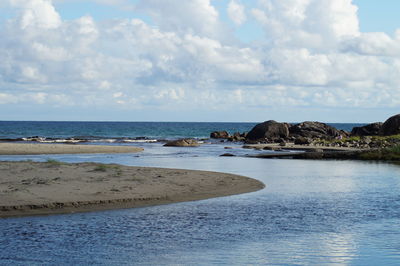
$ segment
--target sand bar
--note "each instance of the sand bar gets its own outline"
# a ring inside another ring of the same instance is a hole
[[[44,144],[18,143],[0,143],[0,155],[28,155],[51,154],[73,154],[96,153],[133,153],[143,151],[143,149],[138,147],[126,146],[119,146],[97,145],[88,145],[66,144]]]
[[[107,165],[92,163],[69,164],[52,161],[42,163],[26,161],[20,162],[0,162],[0,217],[4,217],[67,213],[102,210],[120,208],[128,208],[204,199],[256,191],[265,187],[262,183],[253,179],[236,175],[212,172],[172,169],[120,166],[113,164]]]

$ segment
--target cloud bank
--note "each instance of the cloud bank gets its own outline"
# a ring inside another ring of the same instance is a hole
[[[349,0],[259,0],[257,6],[250,7],[237,0],[231,0],[225,9],[232,23],[223,19],[220,12],[210,0],[145,0],[139,1],[131,12],[145,14],[151,18],[151,23],[135,18],[97,21],[89,15],[71,20],[64,20],[51,0],[7,0],[8,6],[16,10],[16,16],[6,21],[0,28],[0,104],[24,104],[62,106],[88,106],[129,110],[237,110],[238,106],[243,110],[277,108],[393,108],[400,107],[400,30],[391,37],[383,32],[369,33],[360,32],[356,6]],[[249,43],[241,42],[234,32],[249,21],[256,23],[262,28],[264,35],[262,39]],[[127,6],[126,1],[101,1],[108,5]]]

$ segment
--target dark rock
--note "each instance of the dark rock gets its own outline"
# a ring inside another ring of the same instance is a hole
[[[296,124],[290,127],[289,130],[291,136],[300,137],[298,136],[309,138],[318,138],[327,139],[334,138],[340,136],[341,136],[341,131],[340,131],[335,128],[324,123],[319,122],[315,122],[307,121],[297,124]]]
[[[289,136],[289,132],[287,124],[283,123],[281,123],[271,120],[258,124],[248,133],[246,137],[246,141],[250,140],[250,141],[266,139],[273,139],[286,138]]]
[[[172,141],[165,143],[164,146],[177,147],[195,147],[199,146],[199,144],[196,140],[192,139],[182,139],[178,140]]]
[[[282,148],[281,147],[271,146],[267,146],[262,149],[265,150],[278,151],[282,151]]]
[[[236,156],[236,155],[229,153],[225,153],[220,155],[222,157],[232,157]]]
[[[260,141],[258,140],[252,140],[246,139],[245,142],[247,144],[260,144]]]
[[[275,147],[267,146],[262,149],[264,150],[275,150]]]
[[[380,134],[384,136],[395,135],[400,134],[400,114],[398,114],[391,117],[384,122],[381,128]]]
[[[382,127],[382,124],[384,123],[378,122],[370,124],[360,127],[354,127],[351,132],[351,135],[354,136],[374,136],[379,135]]]
[[[344,137],[350,137],[351,133],[347,131],[343,130],[339,130],[341,136]]]
[[[235,132],[232,137],[232,141],[244,141],[245,139],[246,133],[242,133],[242,134],[239,132]]]
[[[228,132],[226,131],[215,131],[210,134],[210,138],[219,139],[226,139],[230,137]]]
[[[301,137],[297,137],[294,142],[295,145],[307,145],[311,144],[312,141],[308,138],[300,136]]]

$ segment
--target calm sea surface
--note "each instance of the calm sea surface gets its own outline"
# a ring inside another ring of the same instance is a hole
[[[226,172],[244,175],[258,179],[266,184],[266,188],[257,192],[229,197],[143,208],[63,215],[0,219],[0,265],[11,265],[86,265],[91,264],[114,265],[205,265],[213,264],[240,265],[400,265],[400,166],[391,164],[349,161],[270,160],[238,157],[219,157],[225,146],[232,146],[238,155],[250,152],[234,144],[207,144],[197,148],[162,147],[162,143],[134,143],[125,145],[139,145],[145,147],[145,152],[137,154],[119,154],[32,156],[0,156],[0,160],[14,160],[29,159],[41,161],[51,158],[68,162],[92,161],[130,165],[207,170]],[[215,130],[229,129],[223,126]],[[151,137],[163,137],[157,133]]]
[[[207,138],[212,131],[226,130],[232,134],[235,132],[248,132],[257,123],[216,123],[206,122],[202,123],[194,122],[57,122],[33,121],[29,122],[19,121],[0,121],[0,138],[18,138],[36,136],[52,138],[64,138],[77,137],[93,139],[126,138],[132,138],[143,137],[159,139],[166,139],[187,137],[200,138]],[[330,124],[339,129],[350,131],[354,126],[358,126],[363,124],[350,124]]]

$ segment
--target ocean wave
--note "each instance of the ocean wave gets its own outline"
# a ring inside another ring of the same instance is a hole
[[[49,140],[45,139],[43,140],[39,140],[36,142],[45,143],[74,143],[87,142],[83,140],[66,139],[61,139]]]
[[[123,141],[123,142],[128,143],[154,143],[159,141],[156,139],[126,139],[124,140]]]
[[[31,136],[33,137],[14,138],[10,138],[0,139],[0,141],[9,142],[19,141],[28,142],[51,143],[67,143],[71,144],[78,143],[154,143],[160,141],[152,138],[143,137],[129,138],[109,138],[105,137],[85,136],[66,138],[43,137],[41,136]]]

